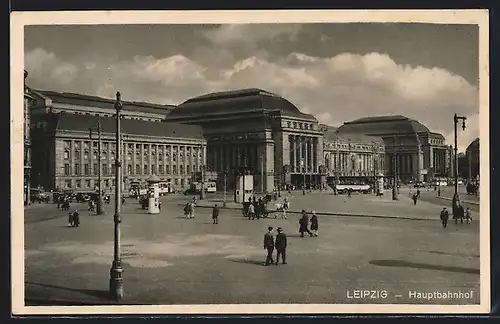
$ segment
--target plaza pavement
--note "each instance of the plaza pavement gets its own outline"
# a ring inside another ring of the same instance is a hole
[[[303,210],[310,211],[314,211],[318,214],[329,215],[353,217],[376,217],[406,219],[421,220],[434,220],[439,219],[439,215],[443,207],[447,207],[451,213],[451,202],[437,198],[436,196],[431,196],[431,192],[427,192],[421,191],[422,198],[414,205],[408,189],[401,189],[397,200],[392,200],[392,195],[391,191],[386,191],[382,197],[377,197],[372,194],[353,194],[350,198],[346,195],[334,195],[332,191],[325,191],[307,192],[303,196],[302,191],[282,192],[282,197],[277,199],[281,203],[286,196],[290,204],[289,213],[299,213]],[[206,197],[208,199],[198,202],[198,207],[213,207],[214,203],[222,207],[223,199],[219,197],[215,198]],[[235,203],[231,200],[233,197],[228,195],[225,205],[229,208],[241,210],[241,204]],[[471,207],[473,220],[475,221],[479,220],[479,206],[473,204]],[[268,204],[268,210],[275,210],[275,203]]]
[[[276,219],[246,220],[237,210],[222,209],[219,224],[213,226],[208,208],[196,208],[196,219],[184,219],[179,205],[189,197],[165,197],[161,214],[151,215],[140,209],[138,203],[128,200],[122,210],[122,254],[124,266],[124,304],[287,303],[413,303],[468,304],[479,302],[479,246],[478,223],[459,225],[451,224],[444,230],[435,216],[435,221],[352,217],[319,216],[320,236],[299,238],[298,232],[298,215],[289,215],[288,220]],[[106,205],[107,215],[97,216],[81,210],[81,228],[67,228],[67,213],[57,210],[55,205],[50,204],[27,211],[28,216],[25,222],[25,263],[26,305],[62,305],[107,304],[109,272],[113,255],[113,220],[112,205]],[[262,246],[263,237],[268,225],[283,228],[289,238],[288,265],[264,267],[265,253]],[[470,299],[432,301],[409,299],[409,290],[421,292],[446,291],[474,292]],[[387,299],[347,299],[348,289],[386,289],[389,295]],[[352,209],[370,206],[370,197],[354,196],[348,201],[331,203]],[[304,197],[294,196],[292,206],[314,199],[331,202],[332,197],[319,194],[311,194]],[[402,208],[387,202],[385,209]],[[400,201],[408,209],[414,208],[411,204]]]

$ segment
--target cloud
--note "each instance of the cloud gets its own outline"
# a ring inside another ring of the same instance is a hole
[[[225,24],[203,32],[203,36],[215,44],[225,46],[239,46],[243,44],[255,44],[263,40],[271,40],[281,36],[285,36],[290,40],[294,40],[301,28],[301,25],[291,24]]]
[[[453,113],[469,116],[467,131],[459,134],[461,151],[479,134],[478,107],[478,90],[462,77],[438,67],[428,68],[398,64],[385,53],[369,53],[365,55],[344,53],[330,57],[316,57],[296,52],[278,60],[271,61],[262,52],[237,61],[227,52],[223,52],[227,62],[220,61],[218,65],[211,65],[209,60],[199,61],[180,54],[159,58],[151,56],[139,56],[104,66],[63,61],[53,54],[40,48],[26,54],[26,67],[30,73],[27,82],[30,86],[58,91],[70,91],[103,96],[112,98],[118,89],[122,92],[124,100],[134,100],[177,104],[191,97],[210,92],[244,88],[261,88],[283,96],[299,107],[302,111],[314,114],[322,122],[337,126],[347,121],[366,116],[399,114],[419,120],[433,131],[443,133],[449,144],[453,143]],[[212,41],[225,42],[239,41],[226,31],[233,29],[239,36],[246,33],[244,26],[224,26],[211,31]],[[258,40],[270,36],[263,33],[256,33],[253,28],[252,38]],[[284,28],[280,33],[287,34]]]

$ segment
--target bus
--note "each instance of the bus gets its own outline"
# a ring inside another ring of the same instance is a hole
[[[168,194],[166,193],[171,193],[173,192],[172,183],[169,181],[163,181],[159,182],[159,194],[162,196]]]
[[[146,195],[147,193],[147,189],[145,185],[141,184],[141,182],[137,181],[131,181],[130,184],[129,194],[133,197],[137,197],[142,195]]]
[[[189,188],[184,192],[185,194],[200,193],[201,191],[201,182],[192,182]],[[213,181],[206,181],[208,182],[204,182],[204,184],[205,192],[210,193],[214,193],[217,191],[217,187],[215,182]]]

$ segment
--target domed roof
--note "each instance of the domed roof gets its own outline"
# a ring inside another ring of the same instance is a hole
[[[303,113],[292,103],[280,96],[264,90],[255,88],[250,89],[245,89],[230,91],[212,93],[192,98],[179,105],[170,113],[169,117],[190,117],[225,114],[250,112],[279,111],[283,114],[286,115],[310,119],[316,119],[311,115]]]
[[[339,127],[339,131],[344,132],[362,133],[368,135],[380,135],[400,133],[402,134],[407,133],[431,133],[429,129],[424,125],[417,121],[401,115],[390,115],[388,116],[364,117],[345,123]]]
[[[479,138],[477,138],[471,142],[467,148],[466,151],[479,151]]]

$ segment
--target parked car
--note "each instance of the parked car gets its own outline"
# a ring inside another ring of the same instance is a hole
[[[425,183],[420,181],[418,181],[414,183],[414,188],[421,188],[425,187]]]
[[[34,202],[40,202],[38,203],[45,202],[47,203],[50,202],[50,198],[48,193],[43,191],[42,189],[40,189],[34,188],[30,190],[30,200]]]

